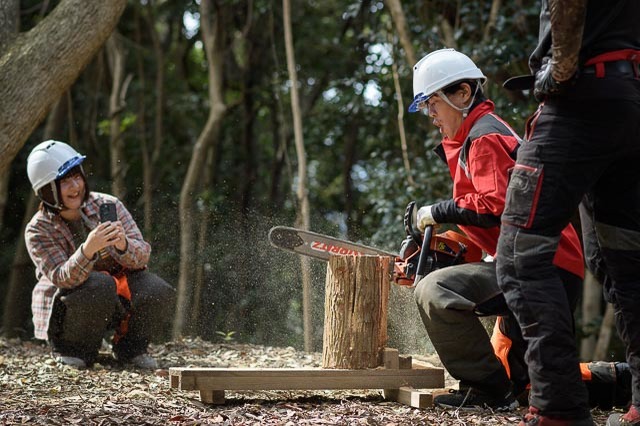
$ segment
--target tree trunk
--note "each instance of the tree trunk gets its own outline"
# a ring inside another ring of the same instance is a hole
[[[387,341],[387,318],[391,268],[391,258],[378,256],[348,256],[332,255],[329,260],[326,279],[325,309],[322,368],[340,368],[351,369],[374,368],[382,364],[382,353]]]
[[[201,19],[201,27],[208,64],[209,91],[210,109],[207,122],[195,145],[185,179],[181,190],[179,207],[181,232],[179,281],[177,291],[177,304],[176,315],[173,327],[173,338],[179,338],[187,326],[188,314],[193,302],[193,273],[196,257],[194,240],[195,198],[197,186],[201,176],[203,167],[206,161],[208,149],[214,148],[218,140],[218,129],[221,121],[226,111],[226,106],[223,100],[223,58],[224,21],[220,8],[216,9],[215,18],[213,12],[214,2],[210,0],[202,0],[200,5]]]
[[[27,337],[25,331],[25,325],[30,317],[30,312],[31,292],[36,281],[34,271],[34,267],[27,251],[25,241],[21,233],[16,244],[15,254],[12,263],[6,297],[4,303],[3,319],[2,323],[3,327],[3,335],[10,338],[20,336]],[[31,191],[26,203],[26,207],[21,229],[24,230],[27,224],[36,211],[38,203],[38,201],[34,193]]]
[[[398,73],[398,69],[395,60],[392,65],[392,70],[394,81],[394,87],[395,89],[398,108],[397,120],[402,153],[404,167],[407,175],[407,183],[411,186],[415,187],[416,185],[412,175],[411,167],[404,124],[403,120],[404,116],[404,106]]]
[[[600,314],[601,309],[602,291],[602,286],[589,271],[586,271],[584,282],[582,302],[582,319],[583,329],[586,328],[589,335],[581,339],[580,354],[581,360],[588,361],[602,358],[593,358],[596,342],[596,334],[591,332],[591,326]]]
[[[19,28],[19,0],[8,0],[0,2],[0,55],[5,48],[15,38]],[[5,171],[0,171],[0,234],[2,234],[4,213],[8,196],[8,188],[10,176],[10,171],[8,167]]]
[[[138,76],[137,80],[140,87],[140,92],[137,102],[137,118],[136,120],[137,136],[141,149],[142,162],[143,190],[142,197],[144,213],[143,214],[143,223],[144,235],[150,237],[151,233],[153,220],[152,215],[152,206],[153,198],[152,194],[153,176],[151,170],[151,157],[149,145],[146,133],[146,125],[147,127],[145,102],[146,82],[144,60],[141,49],[136,49],[136,67]],[[135,16],[134,18],[135,22],[134,37],[137,45],[142,45],[142,20],[140,14],[140,5],[136,5],[134,9]]]
[[[602,360],[606,359],[609,346],[613,330],[615,329],[615,324],[614,309],[612,304],[607,304],[596,345],[592,359],[597,360]]]
[[[5,337],[16,337],[24,333],[24,326],[28,323],[30,316],[31,291],[36,281],[33,264],[27,251],[23,233],[21,232],[17,242],[9,279],[6,296],[4,300],[3,318],[2,323]],[[64,124],[66,99],[64,95],[61,100],[56,103],[48,117],[43,134],[44,140],[53,138],[60,134]],[[30,191],[22,223],[21,230],[23,231],[37,210],[38,200],[33,191]]]
[[[115,31],[107,41],[106,48],[109,66],[111,73],[112,81],[111,92],[109,100],[110,136],[110,149],[112,189],[112,194],[123,200],[126,195],[126,188],[125,177],[127,169],[127,163],[124,148],[124,140],[122,136],[121,121],[121,115],[126,105],[125,99],[129,81],[131,80],[131,74],[125,78],[125,57],[126,53],[120,35]]]
[[[409,67],[413,67],[417,62],[416,56],[411,41],[407,27],[406,21],[401,2],[400,0],[384,0],[390,12],[399,38],[406,55]]]
[[[164,76],[165,72],[164,67],[165,57],[160,38],[155,26],[156,22],[153,7],[153,1],[147,2],[148,21],[148,25],[153,46],[153,50],[155,58],[156,68],[155,91],[156,98],[154,120],[154,146],[151,158],[151,169],[156,170],[161,158],[162,149],[164,137],[164,130],[163,126],[164,120],[164,107],[165,99]]]
[[[3,0],[0,4],[0,54],[3,53],[4,49],[13,41],[19,30],[19,26],[20,4],[19,0]]]
[[[447,20],[445,16],[440,15],[439,19],[441,23],[441,29],[443,37],[442,37],[445,43],[444,45],[449,48],[457,49],[457,44],[455,38],[455,30]]]
[[[482,43],[485,44],[490,40],[491,30],[495,29],[496,23],[501,5],[501,0],[493,0],[488,21],[485,26],[483,33]]]
[[[87,68],[85,72],[87,76],[87,111],[82,113],[84,119],[82,125],[82,134],[81,138],[87,148],[85,152],[103,153],[102,142],[98,141],[96,129],[98,128],[98,122],[99,116],[102,116],[103,87],[106,87],[105,78],[106,70],[104,49],[101,49],[92,62]],[[74,129],[73,114],[72,109],[69,113],[69,119],[70,129]],[[69,138],[78,136],[74,133],[70,132]],[[105,175],[109,170],[104,170]],[[71,102],[69,102],[69,107],[71,106]],[[103,167],[101,163],[100,167]]]
[[[202,299],[205,286],[205,275],[204,258],[200,255],[197,259],[197,264],[195,268],[193,304],[191,315],[191,323],[195,325],[198,329],[198,335],[202,335],[200,332],[206,330],[200,330],[204,325],[201,321]],[[197,247],[197,253],[200,254],[204,253],[209,243],[208,235],[208,231],[212,216],[212,211],[211,207],[207,202],[199,215],[199,225]],[[214,188],[215,184],[213,171],[215,162],[215,152],[214,147],[209,147],[209,151],[207,154],[206,167],[204,172],[203,185],[204,188]],[[219,132],[219,128],[215,130],[217,139]]]
[[[27,33],[21,34],[6,49],[0,60],[0,100],[0,174],[3,174],[28,137],[45,116],[51,107],[74,82],[82,70],[86,66],[108,37],[117,23],[126,5],[126,0],[62,0],[54,10],[37,25]]]
[[[353,181],[351,177],[352,170],[357,158],[357,148],[359,140],[358,136],[361,123],[359,115],[355,113],[346,124],[344,141],[345,143],[345,150],[343,167],[342,171],[343,177],[344,213],[345,213],[347,228],[347,239],[352,240],[356,239],[356,227],[352,221],[354,218],[355,193],[353,189]]]
[[[297,199],[298,203],[297,226],[308,231],[310,227],[310,209],[307,188],[307,169],[306,154],[304,145],[299,97],[298,92],[298,81],[295,63],[295,54],[293,48],[293,38],[292,33],[290,0],[283,0],[283,19],[288,73],[291,84],[291,102],[294,130],[294,135],[298,164],[298,172]],[[300,257],[302,272],[303,304],[304,349],[309,352],[313,350],[311,312],[311,274],[308,258]]]

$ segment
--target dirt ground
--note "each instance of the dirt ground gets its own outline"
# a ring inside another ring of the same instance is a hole
[[[150,351],[159,362],[161,368],[156,371],[144,371],[120,366],[105,353],[93,368],[81,371],[58,364],[52,359],[45,344],[0,338],[0,424],[5,425],[246,425],[452,425],[517,425],[524,408],[512,413],[500,414],[485,412],[449,412],[438,409],[418,409],[383,399],[380,391],[258,391],[226,392],[226,404],[217,406],[200,403],[198,392],[173,389],[169,387],[168,368],[173,367],[250,367],[275,368],[320,367],[321,354],[300,352],[293,349],[233,344],[218,344],[192,339],[152,346]],[[595,424],[604,425],[608,413],[594,411]],[[423,357],[423,361],[437,363],[437,357]],[[449,376],[447,385],[456,383]]]

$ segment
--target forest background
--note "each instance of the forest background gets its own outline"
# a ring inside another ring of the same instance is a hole
[[[528,73],[527,58],[537,41],[538,2],[531,0],[436,0],[419,2],[320,0],[112,0],[3,0],[0,4],[0,128],[0,270],[2,334],[27,339],[32,337],[30,298],[36,276],[24,246],[23,229],[38,205],[26,177],[26,157],[35,144],[50,138],[66,141],[88,157],[85,164],[91,189],[116,194],[130,210],[153,249],[149,268],[178,288],[178,306],[166,339],[195,334],[209,340],[225,340],[317,350],[321,347],[325,265],[276,250],[267,243],[267,231],[274,225],[298,226],[395,251],[404,237],[402,218],[407,202],[429,203],[449,197],[451,184],[446,168],[431,151],[440,141],[440,134],[424,115],[404,113],[412,98],[412,66],[424,53],[450,46],[470,55],[488,78],[484,91],[496,104],[496,111],[522,134],[526,117],[537,107],[529,93],[509,93],[500,86],[510,76]],[[601,298],[599,285],[588,279],[577,326],[584,359],[615,358],[615,342],[609,345],[612,319]],[[389,345],[408,352],[428,352],[429,344],[408,289],[392,288]],[[32,56],[15,71],[16,53],[31,50],[41,55]]]

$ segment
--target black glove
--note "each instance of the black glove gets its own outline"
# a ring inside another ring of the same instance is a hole
[[[566,88],[572,85],[574,81],[574,77],[564,82],[560,82],[554,79],[552,74],[553,70],[552,64],[548,62],[543,64],[539,71],[535,74],[534,93],[534,97],[541,103],[547,96],[560,94],[564,92]]]

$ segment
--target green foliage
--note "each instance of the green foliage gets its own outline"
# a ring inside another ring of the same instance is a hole
[[[130,129],[136,122],[137,116],[133,113],[126,113],[121,119],[119,130],[122,134],[123,133]],[[98,122],[97,127],[97,134],[100,136],[110,136],[110,120],[105,119]]]
[[[296,212],[297,157],[295,151],[280,2],[227,0],[216,3],[215,16],[223,33],[223,98],[228,108],[220,127],[220,139],[207,170],[212,174],[212,185],[199,187],[196,211],[211,217],[205,247],[193,261],[194,270],[202,268],[205,282],[201,305],[205,307],[198,330],[204,337],[283,345],[302,346],[302,321],[300,263],[296,256],[273,249],[265,240],[270,225],[293,225]],[[405,109],[413,97],[410,66],[391,24],[389,13],[382,1],[293,1],[292,21],[308,168],[308,191],[311,203],[312,229],[395,251],[403,238],[402,217],[408,201],[426,203],[449,198],[451,189],[447,167],[431,152],[441,138],[425,116],[405,113],[404,121],[414,186],[409,185],[400,147],[393,65],[397,65]],[[129,2],[118,28],[126,47],[126,72],[133,74],[120,124],[126,153],[128,193],[125,202],[142,227],[143,158],[155,147],[158,92],[156,81],[159,69],[164,70],[161,151],[153,169],[153,224],[148,239],[154,248],[150,268],[177,285],[180,241],[178,218],[179,196],[194,146],[206,122],[209,110],[208,59],[203,49],[199,24],[199,1]],[[503,1],[495,26],[483,40],[491,2],[438,0],[425,2],[403,2],[409,33],[418,57],[445,45],[445,22],[451,29],[458,49],[472,56],[490,79],[484,90],[495,101],[498,112],[521,131],[533,105],[528,97],[507,94],[500,86],[509,75],[527,72],[527,57],[537,37],[537,3]],[[94,189],[110,191],[108,99],[111,81],[103,52],[86,68],[69,94],[72,108],[57,137],[66,141],[77,135],[77,147],[89,157],[86,163]],[[15,240],[21,237],[22,205],[30,188],[25,184],[24,163],[28,150],[41,140],[43,127],[37,128],[12,169],[11,208],[6,209],[1,256],[9,266]],[[313,261],[315,344],[322,321],[324,264]],[[155,53],[149,24],[158,31],[162,63]],[[33,9],[22,19],[28,29],[40,19]],[[7,265],[0,272],[5,283],[9,272]]]
[[[225,332],[221,331],[216,331],[216,333],[221,339],[224,343],[234,342],[235,338],[234,337],[235,331],[229,331]]]

